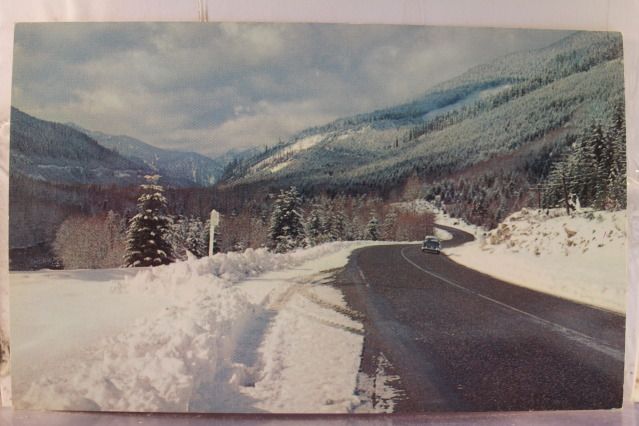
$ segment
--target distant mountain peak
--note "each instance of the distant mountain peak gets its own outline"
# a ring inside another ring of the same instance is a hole
[[[180,186],[198,186],[203,187],[212,185],[217,181],[223,170],[225,164],[216,160],[194,152],[172,150],[160,148],[126,135],[113,135],[102,132],[85,129],[75,124],[70,125],[91,136],[101,145],[115,151],[131,160],[141,162],[161,175],[164,179]]]

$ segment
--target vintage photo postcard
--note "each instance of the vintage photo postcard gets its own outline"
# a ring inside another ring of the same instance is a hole
[[[10,137],[10,256],[11,370],[14,406],[21,409],[238,413],[399,413],[606,409],[622,406],[626,278],[626,150],[622,39],[620,33],[377,25],[230,23],[51,23],[16,25]]]

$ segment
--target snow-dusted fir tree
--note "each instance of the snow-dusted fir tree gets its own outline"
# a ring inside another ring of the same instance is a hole
[[[343,210],[338,205],[335,209],[333,214],[332,229],[333,241],[339,241],[346,240],[347,227],[347,219],[345,214]]]
[[[385,217],[381,226],[381,234],[384,239],[389,240],[394,240],[396,236],[395,237],[396,231],[396,223],[398,218],[397,211],[391,210]]]
[[[322,230],[323,225],[319,207],[320,206],[314,205],[309,215],[308,221],[306,225],[306,233],[308,241],[308,244],[313,246],[318,244],[321,242]]]
[[[377,218],[374,214],[372,214],[366,228],[366,238],[375,241],[379,239],[379,222]]]
[[[609,130],[609,134],[613,144],[613,149],[614,165],[610,172],[609,179],[611,190],[611,197],[613,200],[614,208],[626,208],[627,189],[626,176],[627,173],[626,140],[625,109],[624,104],[620,103],[616,108],[613,117],[612,123]]]
[[[347,225],[346,231],[346,235],[345,240],[358,240],[362,239],[363,232],[362,231],[362,227],[358,215],[354,214],[351,220]]]
[[[581,205],[609,210],[625,208],[626,190],[625,125],[623,111],[623,106],[618,106],[612,118],[612,123],[605,127],[595,121],[572,145],[564,158],[554,163],[549,174],[544,197],[544,203],[548,206],[562,206],[570,204],[568,200],[573,196],[577,197]]]
[[[208,254],[209,234],[210,225],[207,225],[208,221],[204,222],[197,218],[191,218],[188,222],[188,229],[186,241],[186,249],[199,258],[206,256]]]
[[[165,239],[169,242],[173,250],[174,257],[181,260],[187,260],[187,251],[199,258],[203,257],[208,255],[209,233],[209,228],[208,221],[204,222],[198,218],[194,217],[189,218],[183,217],[173,218]]]
[[[125,258],[125,265],[131,267],[156,266],[170,263],[174,261],[174,256],[172,248],[166,238],[171,220],[167,215],[166,199],[163,194],[163,187],[158,184],[159,175],[145,176],[146,182],[140,186],[141,192],[137,203],[138,213],[130,220],[127,233],[127,248]]]
[[[301,199],[295,187],[291,187],[289,190],[280,192],[274,204],[271,220],[269,236],[271,246],[274,251],[281,253],[303,245],[305,235],[301,211]]]
[[[589,145],[590,163],[592,186],[594,187],[593,202],[595,207],[599,209],[604,209],[609,195],[609,175],[614,160],[612,149],[612,142],[601,125],[598,123],[591,128],[591,133],[586,141]]]

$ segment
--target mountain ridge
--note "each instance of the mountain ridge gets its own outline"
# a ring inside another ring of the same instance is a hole
[[[39,119],[12,106],[11,111],[10,144],[10,173],[21,174],[38,180],[72,184],[112,184],[116,183],[133,184],[139,182],[142,176],[151,171],[134,162],[103,146],[89,136],[73,128],[60,123]]]
[[[127,135],[114,135],[102,132],[89,130],[70,122],[69,125],[91,136],[101,145],[115,151],[129,159],[140,162],[169,180],[186,187],[193,185],[205,187],[213,185],[217,181],[223,170],[225,164],[221,161],[194,152],[163,149]]]
[[[438,84],[410,102],[336,120],[327,124],[302,130],[288,140],[226,170],[222,182],[228,185],[264,182],[283,187],[297,180],[302,188],[324,187],[348,189],[349,184],[365,184],[367,179],[385,186],[400,184],[402,180],[415,173],[427,179],[434,167],[423,167],[435,155],[448,156],[449,139],[463,142],[475,161],[480,161],[496,154],[511,151],[564,125],[572,125],[582,130],[591,120],[609,115],[612,104],[623,100],[622,41],[618,33],[576,32],[542,49],[511,53],[490,63],[476,66],[457,76]],[[494,133],[501,142],[499,146],[491,145],[486,130]],[[440,163],[440,176],[450,168],[458,169],[457,165]],[[519,115],[498,114],[513,106],[519,109]],[[459,129],[474,128],[473,134],[461,135]],[[535,102],[535,107],[524,108],[521,103]],[[355,174],[360,174],[359,182],[352,182]],[[464,159],[457,159],[460,164],[471,165]],[[555,141],[565,149],[565,141]],[[380,178],[380,173],[389,175],[388,179]],[[403,162],[411,165],[406,167],[397,164]]]

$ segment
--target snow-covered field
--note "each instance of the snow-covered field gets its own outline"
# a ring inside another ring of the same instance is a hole
[[[437,222],[464,229],[474,234],[477,241],[445,250],[452,260],[477,270],[518,285],[621,313],[625,312],[625,298],[627,282],[626,255],[626,211],[612,212],[583,210],[568,216],[563,209],[542,210],[523,209],[507,217],[499,227],[489,232],[484,232],[479,228],[466,225],[461,221],[438,214]]]
[[[348,309],[339,290],[323,284],[330,275],[330,270],[345,265],[352,250],[370,243],[331,243],[286,254],[275,254],[262,250],[217,255],[212,258],[194,259],[156,268],[89,271],[48,271],[11,274],[13,402],[15,407],[86,410],[234,412],[345,412],[366,410],[366,402],[355,395],[363,336],[359,314]]]

